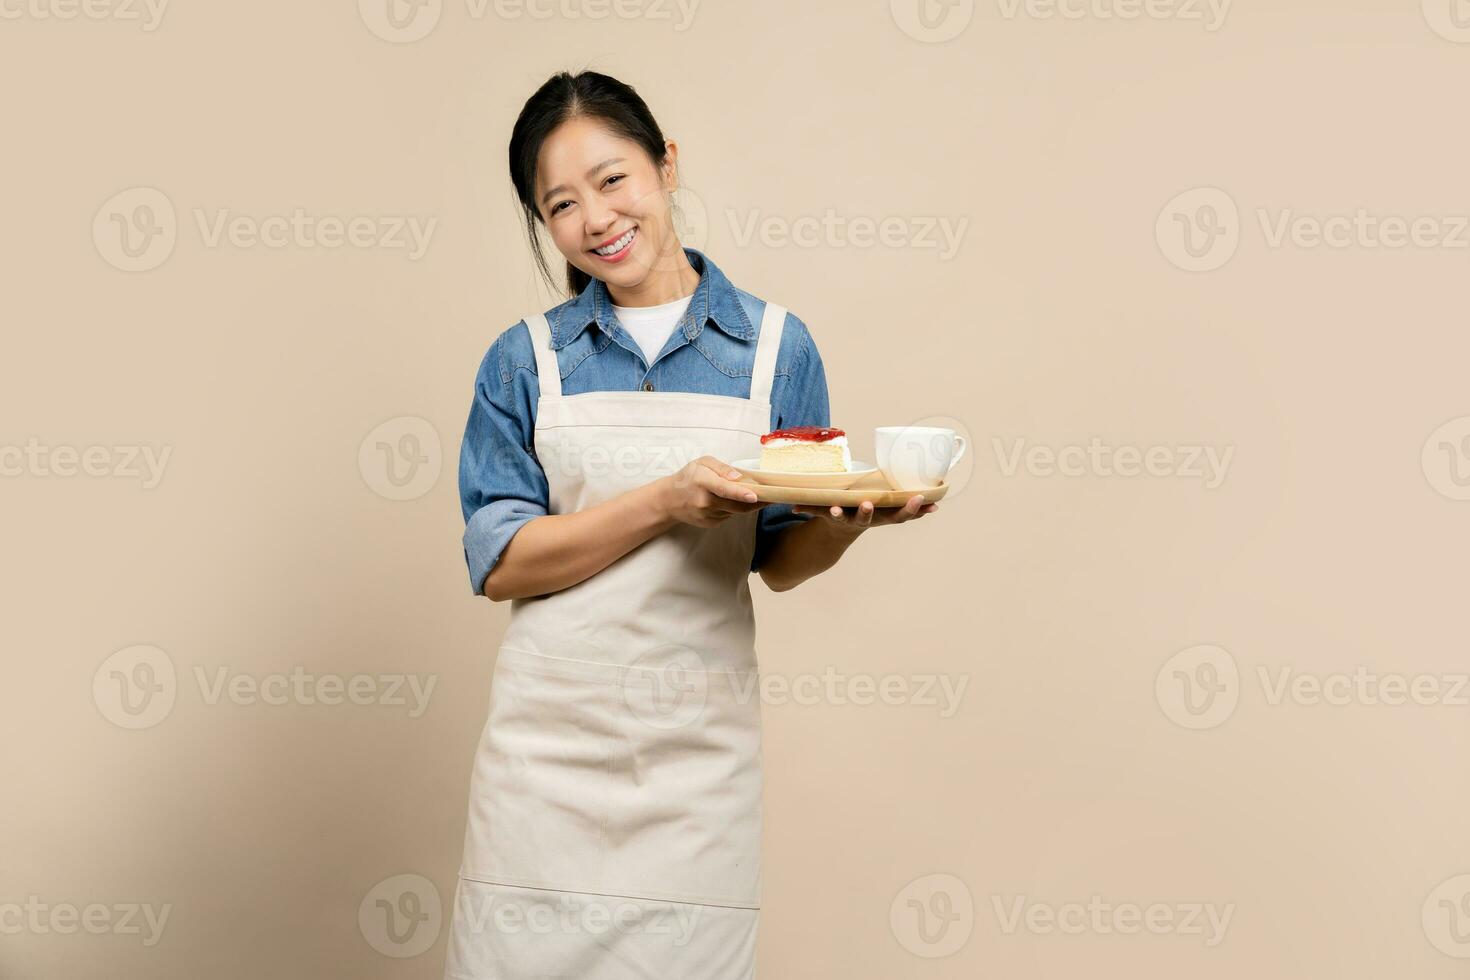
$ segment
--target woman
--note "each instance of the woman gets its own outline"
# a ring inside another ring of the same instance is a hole
[[[460,465],[466,556],[475,592],[513,605],[493,676],[489,714],[476,761],[445,976],[456,978],[748,978],[753,976],[760,876],[760,719],[749,574],[756,570],[771,589],[783,592],[832,566],[866,528],[915,519],[937,508],[916,495],[901,509],[762,506],[727,463],[759,454],[759,435],[781,426],[829,424],[825,376],[818,352],[803,322],[733,286],[705,255],[681,246],[673,226],[670,196],[677,186],[677,152],[633,88],[599,73],[551,77],[526,103],[510,136],[509,165],[538,266],[550,278],[537,231],[543,227],[566,260],[569,301],[516,324],[496,338],[479,369]]]

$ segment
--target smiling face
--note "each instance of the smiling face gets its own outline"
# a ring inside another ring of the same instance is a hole
[[[671,141],[666,143],[667,158],[659,168],[639,144],[614,134],[599,120],[579,116],[562,124],[547,137],[540,150],[536,179],[536,205],[557,249],[574,266],[618,291],[634,292],[652,272],[670,267],[683,254],[673,223],[669,195],[677,186],[677,146]]]

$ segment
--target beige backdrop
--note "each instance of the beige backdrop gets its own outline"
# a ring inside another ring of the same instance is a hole
[[[1463,977],[1470,968],[1465,569],[1470,537],[1470,400],[1463,92],[1470,73],[1470,7],[1460,1],[953,0],[786,3],[773,0],[459,0],[144,4],[134,0],[0,0],[4,325],[0,376],[5,683],[0,686],[0,978],[438,978],[463,831],[468,775],[507,608],[469,595],[454,470],[477,362],[501,329],[555,300],[535,286],[505,170],[504,146],[520,103],[554,69],[593,66],[633,82],[683,149],[685,228],[739,285],[789,306],[810,325],[828,369],[834,418],[867,456],[875,425],[942,420],[974,444],[937,516],[863,537],[837,569],[785,595],[755,583],[765,687],[766,838],[762,978]]]

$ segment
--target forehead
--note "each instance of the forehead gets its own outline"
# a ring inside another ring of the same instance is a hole
[[[638,144],[612,132],[602,120],[578,116],[563,123],[551,132],[543,143],[538,156],[536,180],[538,194],[545,188],[578,182],[584,179],[588,170],[607,159],[621,157],[628,166],[647,163],[647,156]]]

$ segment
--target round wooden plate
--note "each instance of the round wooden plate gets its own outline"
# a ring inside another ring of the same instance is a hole
[[[875,507],[902,507],[913,494],[922,494],[925,503],[939,501],[948,491],[949,485],[946,480],[937,487],[917,490],[895,490],[890,487],[879,470],[845,490],[815,489],[776,486],[759,484],[747,477],[736,482],[751,488],[761,502],[824,506],[856,507],[865,501],[871,501]]]

